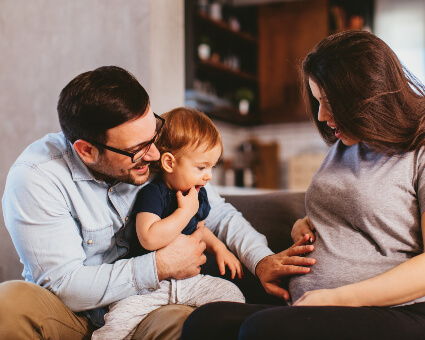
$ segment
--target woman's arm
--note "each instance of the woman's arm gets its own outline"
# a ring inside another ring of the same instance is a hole
[[[198,194],[195,188],[191,188],[188,194],[185,197],[181,192],[177,192],[177,197],[178,207],[174,213],[163,219],[155,214],[147,212],[138,213],[136,217],[136,229],[138,237],[140,243],[145,249],[153,251],[164,247],[171,243],[181,232],[187,225],[193,216],[195,215],[199,208]]]
[[[306,305],[327,305],[350,306],[388,306],[400,304],[411,301],[420,297],[425,296],[425,254],[421,254],[397,266],[388,271],[373,278],[356,283],[332,289],[324,289],[307,292],[293,304],[299,306]],[[421,226],[423,238],[425,236],[425,212],[421,218]]]

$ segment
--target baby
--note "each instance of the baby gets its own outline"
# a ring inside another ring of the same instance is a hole
[[[136,229],[139,242],[143,248],[139,255],[165,247],[181,233],[190,235],[198,228],[202,228],[202,239],[206,244],[206,251],[216,257],[220,273],[224,275],[226,265],[230,270],[233,279],[237,274],[240,279],[243,274],[241,263],[213,233],[203,225],[210,210],[207,194],[204,186],[212,177],[212,169],[218,161],[223,149],[220,133],[209,118],[201,112],[187,108],[177,108],[163,115],[165,122],[161,135],[155,144],[161,153],[160,164],[160,172],[154,180],[140,190],[132,212],[136,215]],[[229,281],[219,278],[200,274],[191,278],[180,280],[173,279],[160,281],[158,289],[143,295],[132,296],[111,305],[109,312],[105,317],[105,326],[94,332],[92,339],[131,339],[137,326],[145,316],[155,309],[168,304],[183,304],[197,307],[210,302],[223,301],[246,302],[238,287]]]

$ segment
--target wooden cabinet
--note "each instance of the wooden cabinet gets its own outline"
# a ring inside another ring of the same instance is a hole
[[[302,61],[309,51],[328,34],[328,0],[314,0],[312,1],[288,2],[260,6],[258,15],[259,63],[259,107],[262,123],[292,122],[309,120],[302,96],[301,85],[299,74]]]

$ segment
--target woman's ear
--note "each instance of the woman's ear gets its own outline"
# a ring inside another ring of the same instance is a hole
[[[162,169],[168,173],[172,173],[173,172],[176,160],[174,156],[169,152],[166,152],[161,155],[161,165]]]
[[[81,139],[79,139],[74,142],[73,146],[76,151],[85,164],[90,164],[94,163],[97,161],[99,153],[98,149],[94,146],[88,142],[85,141]]]

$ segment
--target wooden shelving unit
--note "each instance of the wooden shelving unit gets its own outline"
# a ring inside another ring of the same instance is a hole
[[[186,48],[186,77],[187,105],[194,106],[214,118],[240,125],[248,125],[257,124],[259,120],[258,107],[258,65],[257,12],[257,8],[252,6],[240,9],[229,6],[223,6],[222,11],[223,15],[221,20],[214,19],[208,14],[197,10],[196,0],[185,0]],[[240,114],[235,98],[235,94],[240,88],[249,89],[255,98],[251,103],[249,112],[245,115]],[[198,54],[198,46],[206,39],[211,49],[211,57],[204,59],[200,58]],[[230,18],[236,19],[241,26],[235,29],[229,22]],[[218,105],[224,101],[228,104],[224,106]],[[198,91],[200,95],[192,95]]]
[[[299,71],[302,61],[309,51],[321,40],[328,35],[341,30],[353,28],[356,23],[363,21],[364,27],[372,27],[374,0],[310,0],[267,3],[257,6],[241,6],[237,7],[223,6],[223,15],[221,20],[215,20],[206,12],[199,11],[196,5],[197,0],[185,0],[186,48],[186,91],[199,91],[201,96],[195,96],[199,101],[190,99],[191,106],[199,103],[199,107],[212,117],[239,125],[269,124],[306,121],[310,119],[302,95]],[[242,88],[248,88],[254,95],[255,100],[251,104],[249,113],[245,116],[241,116],[234,100],[235,93]],[[205,36],[209,40],[211,47],[211,57],[206,59],[199,58],[197,48]],[[239,29],[230,24],[230,17],[236,18],[240,23]],[[236,65],[228,60],[230,56],[237,59]]]

